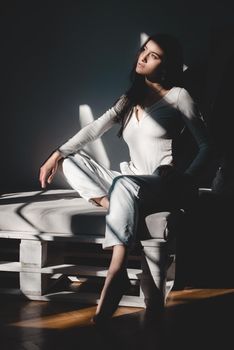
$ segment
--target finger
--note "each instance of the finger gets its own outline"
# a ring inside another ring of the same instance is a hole
[[[56,173],[57,168],[55,166],[51,171],[50,176],[48,178],[47,182],[50,183],[51,183]]]
[[[41,180],[41,186],[42,188],[46,188],[46,182],[44,176]]]
[[[40,169],[39,176],[39,180],[41,183],[42,179],[42,171]]]
[[[52,182],[54,175],[54,173],[53,173],[48,177],[47,182],[50,184]]]
[[[40,172],[40,175],[39,180],[41,184],[41,187],[44,188],[46,187],[46,176],[45,172]]]

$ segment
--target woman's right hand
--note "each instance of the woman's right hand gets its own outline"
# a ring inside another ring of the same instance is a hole
[[[59,151],[56,151],[52,153],[52,154],[43,164],[40,168],[39,180],[42,188],[46,188],[47,182],[49,185],[52,181],[57,171],[58,167],[59,161],[62,157]]]

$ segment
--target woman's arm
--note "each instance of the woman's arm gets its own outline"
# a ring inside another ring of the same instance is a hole
[[[103,114],[102,116],[90,123],[80,130],[72,137],[62,145],[58,149],[61,155],[65,157],[76,152],[84,147],[88,143],[93,141],[100,137],[116,123],[115,117],[116,119],[117,114],[114,108],[112,107]]]
[[[178,108],[181,113],[185,123],[188,128],[193,136],[196,142],[198,147],[198,151],[195,157],[192,162],[186,170],[185,173],[190,175],[195,176],[199,175],[207,163],[211,156],[211,144],[208,135],[208,131],[204,122],[202,118],[199,110],[195,102],[190,95],[185,89],[181,89],[178,98]]]
[[[122,95],[115,104],[100,117],[87,125],[76,133],[75,135],[66,142],[50,155],[48,159],[44,162],[40,169],[39,179],[42,188],[46,188],[46,185],[51,183],[57,171],[59,162],[61,159],[67,156],[76,152],[87,144],[87,143],[95,140],[102,135],[115,124],[118,120],[117,116],[119,115],[125,106],[128,101],[125,95]]]
[[[86,145],[88,142],[93,141],[102,135],[106,131],[115,123],[116,112],[113,107],[96,120],[90,123],[79,131],[71,138],[50,155],[40,168],[39,179],[42,188],[46,188],[46,185],[51,183],[57,171],[58,167],[59,161],[69,155],[74,153]]]

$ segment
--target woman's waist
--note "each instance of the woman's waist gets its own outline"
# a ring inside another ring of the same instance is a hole
[[[147,162],[149,163],[144,162],[141,164],[137,164],[135,163],[131,160],[127,162],[128,161],[121,162],[120,165],[120,170],[123,175],[152,175],[157,167],[161,165],[171,165],[172,163],[172,159],[171,157],[167,157],[157,162]]]

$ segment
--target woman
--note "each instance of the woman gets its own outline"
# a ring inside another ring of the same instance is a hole
[[[157,211],[186,207],[197,192],[196,178],[201,172],[209,156],[209,146],[206,129],[195,103],[187,91],[181,87],[181,77],[183,69],[183,57],[181,47],[175,38],[167,34],[158,33],[149,37],[139,51],[131,73],[132,84],[125,94],[121,96],[111,108],[99,118],[82,129],[52,154],[40,169],[40,180],[42,188],[46,188],[46,183],[51,183],[61,160],[64,174],[70,184],[82,196],[96,205],[104,206],[107,210],[105,240],[103,248],[113,250],[112,257],[93,322],[98,323],[108,320],[116,310],[120,300],[129,285],[126,267],[128,253],[136,240],[137,227],[139,215]],[[120,163],[121,173],[107,169],[90,158],[82,149],[87,143],[99,137],[117,123],[121,124],[119,135],[123,137],[129,148],[130,161]],[[187,168],[177,161],[175,143],[185,127],[189,129],[198,146],[198,152]]]

